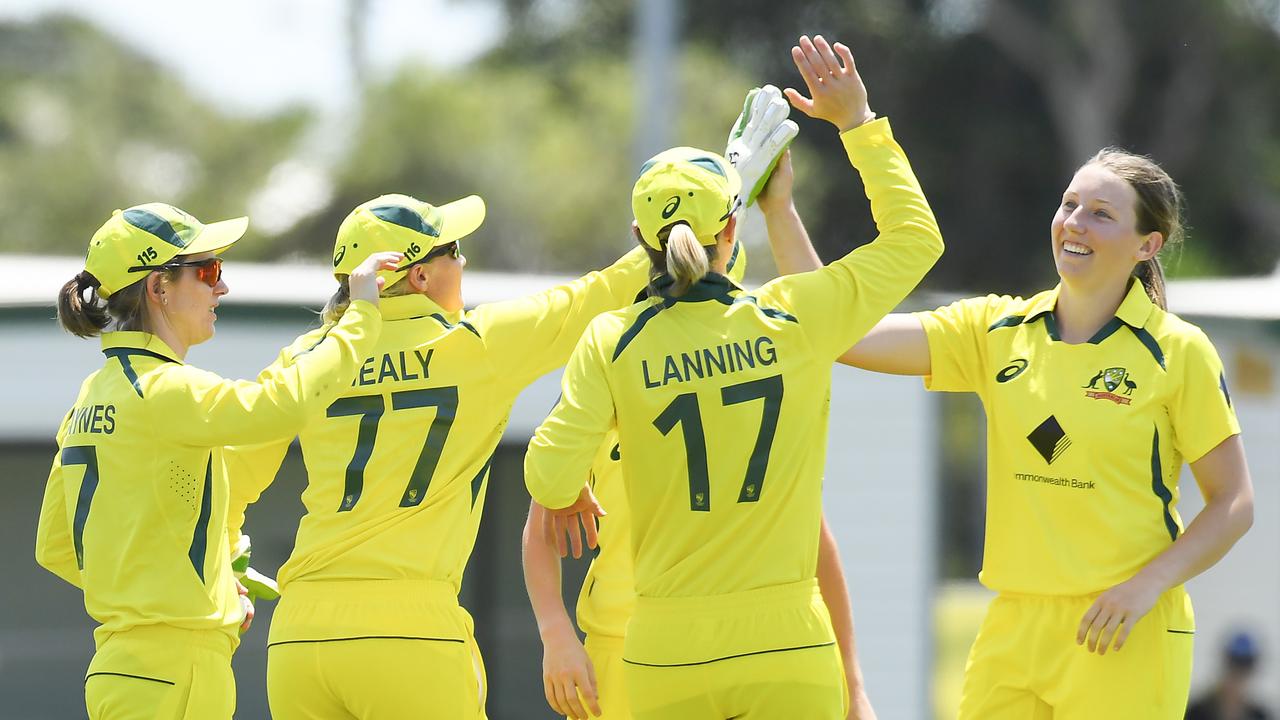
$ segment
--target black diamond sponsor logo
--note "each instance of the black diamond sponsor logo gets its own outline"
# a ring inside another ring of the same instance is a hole
[[[1071,441],[1055,417],[1051,415],[1026,437],[1040,455],[1050,464],[1060,456],[1071,445]]]

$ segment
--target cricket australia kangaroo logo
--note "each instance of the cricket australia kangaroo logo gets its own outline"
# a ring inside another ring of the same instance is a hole
[[[1129,376],[1126,369],[1122,367],[1112,367],[1101,370],[1093,376],[1085,386],[1086,392],[1086,397],[1094,399],[1106,399],[1121,405],[1128,405],[1132,402],[1130,397],[1138,385]],[[1116,390],[1123,388],[1123,394],[1116,394]],[[1100,390],[1097,386],[1100,381],[1103,386]]]

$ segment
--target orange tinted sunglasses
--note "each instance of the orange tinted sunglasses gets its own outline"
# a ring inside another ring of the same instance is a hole
[[[198,261],[174,261],[159,265],[140,265],[129,268],[130,271],[151,270],[168,270],[183,267],[190,267],[194,269],[196,278],[211,288],[216,287],[221,278],[223,260],[219,257],[213,257]]]

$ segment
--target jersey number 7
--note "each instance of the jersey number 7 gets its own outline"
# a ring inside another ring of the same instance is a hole
[[[737,502],[756,502],[761,495],[783,396],[783,380],[780,374],[721,388],[722,405],[727,406],[763,399],[761,423]],[[686,451],[690,490],[690,506],[693,511],[707,512],[711,510],[707,450],[697,393],[687,392],[676,397],[652,423],[664,435],[668,435],[678,423],[681,427]]]
[[[96,450],[95,446],[70,446],[62,449],[59,462],[65,467],[76,465],[83,465],[85,469],[77,497],[77,501],[73,519],[72,536],[77,565],[80,570],[84,570],[83,533],[94,495],[99,482],[99,474]]]
[[[424,499],[455,417],[458,403],[458,388],[453,386],[392,392],[391,396],[391,411],[436,406],[437,412],[427,433],[422,451],[400,502],[399,507],[416,507]],[[385,402],[381,394],[341,398],[330,405],[327,411],[329,417],[361,415],[354,454],[346,469],[344,491],[338,512],[350,511],[358,501],[363,489],[364,471],[372,453],[380,420],[385,410]]]

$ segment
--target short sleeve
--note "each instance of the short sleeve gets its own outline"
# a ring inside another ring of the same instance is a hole
[[[929,311],[915,313],[925,330],[929,347],[931,373],[923,379],[928,390],[947,392],[977,392],[981,387],[982,380],[988,375],[986,337],[989,327],[989,319],[998,312],[1004,298],[989,295],[984,297],[969,298]]]
[[[1186,338],[1176,356],[1170,358],[1172,372],[1176,373],[1177,390],[1172,394],[1169,410],[1175,447],[1187,463],[1195,462],[1228,438],[1241,432],[1232,402],[1223,365],[1212,343],[1203,332],[1197,329]]]

